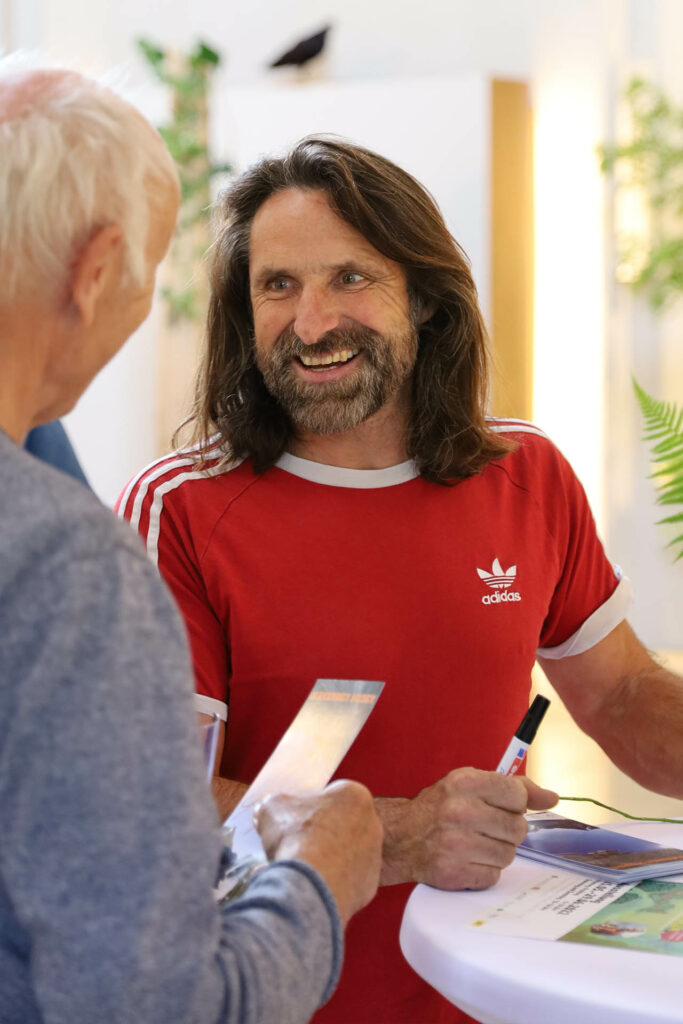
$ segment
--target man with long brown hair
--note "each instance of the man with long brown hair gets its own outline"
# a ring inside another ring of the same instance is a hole
[[[492,771],[528,704],[531,668],[537,655],[577,720],[620,765],[649,787],[683,796],[683,705],[680,682],[653,663],[624,621],[630,590],[606,559],[581,487],[566,462],[542,432],[528,423],[487,419],[486,336],[467,259],[449,234],[433,199],[409,174],[372,152],[338,140],[316,137],[303,140],[281,159],[264,159],[235,182],[222,198],[213,257],[207,348],[193,413],[197,445],[150,466],[123,492],[119,511],[138,527],[184,613],[193,647],[199,712],[217,711],[230,721],[214,792],[225,815],[255,775],[317,676],[386,680],[382,706],[342,764],[343,771],[370,787],[385,828],[383,889],[349,929],[347,962],[338,993],[315,1020],[340,1022],[433,1022],[465,1019],[407,969],[398,950],[398,930],[409,883],[422,881],[447,889],[493,885],[525,833],[524,810],[551,806],[556,796],[525,779],[506,778]],[[633,737],[644,728],[658,740],[643,757]],[[648,716],[652,692],[667,700],[667,714]]]

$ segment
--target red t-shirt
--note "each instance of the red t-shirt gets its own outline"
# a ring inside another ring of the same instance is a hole
[[[195,666],[199,711],[230,710],[221,774],[247,783],[253,780],[318,677],[379,679],[387,683],[377,707],[341,765],[337,776],[362,781],[378,796],[412,796],[454,768],[468,765],[493,771],[528,705],[531,671],[538,648],[546,658],[579,653],[599,641],[624,617],[628,596],[603,552],[583,490],[567,462],[538,428],[518,421],[494,421],[493,428],[516,439],[518,448],[453,488],[424,482],[410,462],[375,472],[328,467],[285,454],[265,475],[255,475],[250,462],[198,472],[190,452],[169,456],[143,471],[122,494],[118,511],[138,528],[186,618]],[[386,887],[348,926],[345,964],[338,990],[314,1021],[342,1024],[423,1024],[468,1019],[416,976],[401,956],[397,939],[409,885]]]

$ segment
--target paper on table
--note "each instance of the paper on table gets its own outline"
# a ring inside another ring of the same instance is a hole
[[[587,878],[578,878],[571,873],[539,871],[538,875],[529,877],[523,887],[503,894],[500,902],[490,904],[470,922],[470,927],[492,934],[552,940],[559,939],[592,916],[595,912],[616,900],[628,890],[628,886]]]
[[[528,874],[524,886],[511,889],[502,884],[499,903],[487,906],[469,923],[470,928],[492,934],[537,939],[584,943],[683,956],[683,884],[675,878],[645,880],[635,885],[623,885],[587,878],[578,879],[570,873],[547,873],[539,871],[537,875]]]
[[[223,829],[233,829],[232,850],[237,857],[263,856],[263,847],[252,820],[254,805],[268,793],[283,793],[300,794],[317,791],[325,786],[337,768],[366,721],[384,686],[383,682],[359,680],[340,680],[318,679],[297,715],[250,787],[224,824]]]
[[[561,941],[583,943],[638,950],[683,957],[683,884],[671,880],[651,879],[641,882],[618,897],[610,906],[602,909],[561,937]]]

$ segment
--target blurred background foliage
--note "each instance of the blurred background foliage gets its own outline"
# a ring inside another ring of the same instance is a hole
[[[215,176],[231,173],[232,167],[228,162],[216,163],[211,160],[209,141],[209,100],[212,74],[221,64],[221,56],[205,42],[199,42],[191,52],[185,54],[161,48],[147,39],[139,39],[138,47],[156,78],[170,90],[172,102],[170,121],[158,129],[178,167],[181,189],[181,204],[176,231],[168,260],[162,293],[171,325],[185,321],[200,323],[206,315],[206,289],[198,279],[197,271],[210,244],[211,184]]]
[[[606,144],[600,147],[601,167],[604,172],[614,175],[617,192],[638,190],[644,207],[644,217],[636,234],[620,231],[618,277],[638,290],[642,290],[653,308],[659,310],[677,298],[683,290],[683,108],[678,106],[658,87],[640,78],[633,78],[625,90],[625,98],[630,128],[630,139],[624,144]]]
[[[683,290],[683,111],[658,87],[640,78],[633,78],[624,91],[631,138],[625,143],[599,147],[602,171],[614,176],[617,194],[635,190],[636,198],[643,206],[643,217],[637,218],[640,231],[617,233],[618,257],[617,278],[643,294],[655,312],[662,312],[682,296]],[[651,455],[658,504],[678,506],[679,510],[657,522],[664,524],[683,524],[683,410],[675,403],[655,399],[634,379],[634,388],[646,428],[644,440],[652,444]],[[683,558],[683,536],[681,532],[668,543],[677,551],[676,560]]]

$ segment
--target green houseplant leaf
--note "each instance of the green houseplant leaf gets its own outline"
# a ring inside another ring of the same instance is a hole
[[[673,402],[667,402],[653,398],[634,379],[633,384],[645,423],[646,432],[643,439],[651,444],[651,458],[654,466],[651,478],[656,481],[658,504],[680,506],[677,512],[658,521],[661,524],[683,524],[683,409]],[[683,558],[683,532],[671,539],[668,545],[677,550],[676,560]]]

